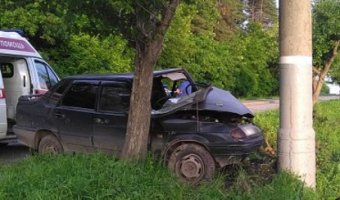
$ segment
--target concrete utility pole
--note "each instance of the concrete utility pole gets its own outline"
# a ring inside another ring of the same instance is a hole
[[[313,108],[312,97],[312,48],[311,0],[280,0],[279,4],[280,16],[280,77],[280,128],[278,136],[278,144],[279,170],[287,170],[299,175],[301,179],[305,182],[308,187],[315,187],[315,164],[315,133],[313,129],[313,125],[312,112]]]

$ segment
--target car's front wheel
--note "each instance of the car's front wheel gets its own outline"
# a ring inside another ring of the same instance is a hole
[[[195,184],[203,180],[208,180],[212,179],[215,173],[216,167],[214,160],[208,151],[203,147],[199,145],[195,144],[187,143],[189,144],[184,144],[177,147],[171,154],[168,161],[168,166],[171,171],[175,172],[176,176],[185,181],[191,183]]]
[[[57,138],[55,136],[51,135],[45,135],[41,140],[39,144],[38,151],[39,153],[44,154],[58,154],[63,153],[63,148],[61,144]]]

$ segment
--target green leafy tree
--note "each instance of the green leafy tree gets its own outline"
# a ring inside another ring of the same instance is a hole
[[[216,0],[216,5],[219,12],[220,16],[217,22],[217,24],[215,24],[215,29],[214,31],[216,35],[215,39],[219,41],[223,41],[231,39],[234,37],[236,37],[239,32],[241,28],[242,23],[246,20],[246,15],[244,14],[245,6],[240,0]]]
[[[132,35],[134,35],[134,40],[136,52],[135,65],[135,73],[130,104],[129,116],[126,137],[122,153],[122,158],[127,158],[144,159],[147,152],[148,136],[150,125],[151,108],[150,103],[153,75],[152,77],[153,70],[161,51],[164,37],[169,27],[173,17],[179,4],[179,0],[158,0],[150,2],[146,0],[144,1],[136,1],[130,2],[134,12],[127,14],[127,19],[130,19],[122,29],[123,30],[131,31]]]
[[[119,32],[129,43],[129,45],[135,49],[135,72],[130,103],[130,107],[126,138],[122,152],[122,157],[127,158],[144,159],[147,151],[147,143],[150,124],[150,120],[151,108],[150,103],[152,83],[152,72],[162,48],[164,37],[179,4],[179,0],[157,0],[151,1],[145,0],[137,1],[129,0],[125,1],[121,0],[100,0],[96,1],[69,1],[72,9],[75,9],[74,12],[80,11],[84,12],[87,17],[92,22],[96,22],[90,27],[90,32],[94,32],[99,28],[102,33],[106,34],[114,32]]]
[[[113,47],[108,43],[116,40],[110,35],[120,33],[128,42],[129,46],[135,49],[135,77],[133,84],[126,141],[123,150],[123,157],[133,157],[137,159],[143,159],[146,154],[151,110],[150,102],[153,68],[160,54],[165,34],[175,13],[179,0],[156,0],[152,1],[144,0],[140,1],[126,0],[108,0],[86,1],[74,0],[56,1],[34,0],[17,2],[12,0],[4,0],[0,7],[1,17],[0,24],[2,28],[22,28],[26,30],[33,44],[39,49],[46,49],[44,55],[60,64],[59,70],[66,74],[73,72],[92,72],[92,65],[96,64],[103,68],[94,71],[101,71],[112,70],[103,66],[107,64],[124,64],[123,68],[130,62],[128,58],[119,59],[117,55],[108,55],[107,50],[114,54],[125,52],[125,47],[119,48]],[[72,70],[64,69],[65,65],[71,65]],[[61,62],[56,58],[65,59],[69,59]],[[55,46],[59,50],[52,50]],[[66,50],[69,54],[61,51]],[[125,44],[124,40],[121,44]]]
[[[313,11],[313,59],[314,57],[313,64],[314,79],[313,81],[313,103],[317,102],[319,96],[323,85],[324,84],[324,80],[328,73],[333,72],[335,76],[338,73],[331,70],[332,65],[335,64],[339,56],[338,56],[340,41],[340,4],[338,0],[321,0],[316,2]]]
[[[278,89],[278,83],[275,75],[277,74],[276,68],[276,64],[278,60],[278,53],[277,32],[264,31],[259,23],[251,23],[248,28],[247,32],[243,34],[243,36],[239,38],[237,44],[241,45],[238,51],[241,57],[238,66],[240,70],[236,78],[237,82],[235,85],[234,93],[239,96],[267,96],[276,93]]]
[[[194,7],[187,4],[183,3],[179,5],[171,25],[165,36],[163,48],[162,52],[157,64],[159,68],[180,67],[185,67],[189,63],[193,61],[190,59],[196,50],[197,47],[192,39],[194,35],[192,31],[192,21],[196,12]]]
[[[62,53],[62,55],[55,55],[55,57],[64,58],[54,65],[56,71],[63,75],[81,74],[100,73],[110,72],[113,73],[131,71],[133,64],[133,56],[134,52],[127,46],[127,42],[119,36],[109,36],[102,39],[96,36],[91,36],[87,34],[81,34],[77,35],[72,35],[68,43],[65,48],[67,49],[67,53],[58,50],[58,54]]]
[[[249,21],[253,22],[257,22],[267,27],[272,25],[273,24],[277,23],[278,19],[277,18],[276,0],[243,0],[247,7],[246,12],[248,13],[248,17]]]
[[[1,1],[1,5],[0,10],[1,14],[0,27],[3,29],[9,28],[8,29],[16,28],[23,29],[27,35],[30,39],[34,46],[41,50],[62,44],[67,36],[67,24],[59,14],[64,11],[64,7],[62,7],[55,1],[51,1],[47,6],[47,1],[17,1],[5,0]]]
[[[277,72],[278,48],[277,39],[277,27],[263,29],[261,24],[257,23],[251,23],[239,33],[234,32],[234,35],[226,40],[221,40],[215,36],[216,29],[198,29],[196,24],[192,22],[200,7],[192,4],[189,5],[182,3],[177,12],[172,25],[167,33],[163,52],[158,63],[159,67],[182,66],[189,70],[197,81],[202,82],[210,82],[216,86],[232,91],[236,96],[265,96],[273,94],[277,94],[278,89]],[[213,9],[216,11],[206,11],[206,13],[215,13],[221,8],[214,6],[209,6],[205,9]],[[213,17],[209,24],[220,25],[219,16],[217,18]],[[201,3],[198,0],[197,4]]]
[[[194,4],[181,4],[170,28],[166,35],[164,48],[158,64],[161,68],[166,68],[170,66],[181,66],[188,69],[192,74],[196,80],[204,82],[210,82],[217,86],[225,88],[231,88],[234,79],[233,74],[234,69],[226,63],[232,62],[232,57],[229,53],[229,46],[224,43],[219,42],[214,39],[214,31],[213,24],[217,23],[218,18],[214,17],[208,18],[212,21],[205,21],[208,25],[198,28],[194,18],[201,12],[197,11],[203,6],[198,6],[199,1]],[[213,16],[218,15],[217,8],[214,6],[211,7],[206,7],[215,11],[206,11],[207,16]],[[209,28],[202,28],[204,27],[211,27]]]
[[[21,28],[25,30],[30,40],[55,67],[62,76],[78,73],[117,72],[130,71],[134,60],[135,77],[130,105],[127,135],[122,156],[126,158],[132,158],[143,159],[146,154],[150,120],[150,103],[152,80],[152,71],[157,62],[158,67],[183,66],[188,69],[198,81],[211,82],[215,85],[232,91],[239,96],[255,96],[272,94],[276,85],[274,64],[278,54],[276,38],[269,28],[251,23],[246,26],[242,26],[247,17],[244,13],[244,4],[236,0],[188,0],[179,4],[179,0],[142,0],[138,1],[128,0],[101,0],[91,1],[69,0],[61,1],[31,0],[25,1],[1,0],[0,14],[0,28]]]
[[[5,0],[0,7],[0,27],[4,29],[18,28],[24,30],[31,43],[41,52],[42,56],[52,64],[61,77],[68,75],[83,73],[114,72],[130,71],[132,68],[134,55],[133,50],[127,40],[118,33],[118,29],[115,24],[109,24],[103,17],[110,14],[108,9],[102,9],[108,7],[107,3],[111,1],[103,1],[95,3],[88,1],[51,1],[33,0],[16,2],[18,1]],[[126,4],[122,4],[121,7],[115,7],[115,9],[123,9]],[[97,12],[98,16],[94,16]]]

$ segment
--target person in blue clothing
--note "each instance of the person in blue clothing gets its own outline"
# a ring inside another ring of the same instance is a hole
[[[188,80],[184,80],[179,86],[176,91],[177,97],[186,96],[192,93],[192,87],[189,81]]]

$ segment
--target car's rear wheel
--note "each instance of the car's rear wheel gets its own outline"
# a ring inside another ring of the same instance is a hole
[[[58,154],[63,153],[63,148],[61,144],[57,138],[55,136],[51,135],[45,135],[41,140],[39,144],[38,151],[39,153],[44,154]]]
[[[208,180],[212,179],[215,173],[216,167],[214,160],[208,151],[203,147],[199,145],[195,144],[187,143],[189,144],[184,144],[177,147],[171,154],[168,161],[168,166],[171,171],[175,172],[176,176],[182,180],[191,183],[195,184],[203,180]]]

